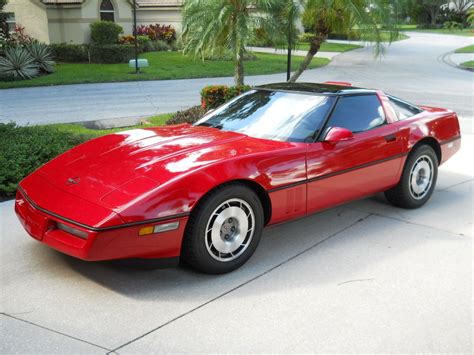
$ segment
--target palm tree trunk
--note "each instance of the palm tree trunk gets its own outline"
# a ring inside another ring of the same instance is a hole
[[[291,82],[295,82],[308,67],[311,62],[313,58],[319,50],[321,45],[326,38],[326,36],[324,35],[318,35],[313,38],[310,43],[310,47],[304,59],[300,65],[297,71],[296,70],[288,81]]]
[[[243,85],[244,83],[244,76],[243,55],[243,49],[239,48],[236,54],[235,63],[234,81],[236,86]]]

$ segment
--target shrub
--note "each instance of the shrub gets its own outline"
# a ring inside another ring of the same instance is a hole
[[[141,25],[137,27],[137,35],[143,35],[148,36],[152,41],[159,40],[165,41],[168,45],[172,43],[176,40],[176,30],[170,25],[150,24],[152,25]]]
[[[17,23],[14,30],[9,34],[7,43],[12,46],[24,46],[29,44],[34,40],[33,37],[29,36],[26,32],[24,27],[18,24]]]
[[[123,28],[119,25],[113,22],[109,21],[97,21],[91,24],[90,23],[91,34],[91,38],[93,43],[101,45],[117,44],[119,36],[123,32]]]
[[[306,33],[301,33],[298,37],[298,41],[300,42],[307,43],[311,42],[311,40],[316,36],[312,33],[310,33],[304,32]]]
[[[96,63],[102,63],[106,64],[117,63],[124,63],[134,58],[135,54],[135,49],[133,45],[125,44],[116,44],[114,45],[94,45],[90,46],[90,54],[91,62]]]
[[[51,126],[32,126],[20,127],[13,123],[7,124],[0,124],[0,159],[0,197],[6,197],[13,196],[20,180],[43,164],[65,151],[80,143],[92,138],[92,136],[84,135],[72,134],[68,132],[62,132]]]
[[[462,24],[454,21],[447,21],[443,23],[443,28],[448,30],[453,31],[458,29],[462,29],[463,28]]]
[[[6,47],[5,50],[4,57],[0,57],[0,78],[8,80],[19,80],[30,79],[39,75],[39,69],[34,60],[26,49],[21,47]]]
[[[204,87],[201,91],[201,106],[205,109],[212,109],[219,106],[225,102],[225,97],[229,86],[221,85],[213,85]]]
[[[201,107],[204,109],[213,109],[219,106],[246,91],[250,90],[250,86],[246,85],[234,86],[230,87],[223,85],[214,85],[212,86],[208,86],[202,89],[201,94]]]
[[[155,51],[166,51],[170,50],[170,45],[166,42],[162,40],[158,40],[154,41],[150,41],[150,43],[153,47]]]
[[[68,44],[62,43],[64,44],[52,44],[49,46],[54,56],[57,61],[78,63],[83,62],[89,62],[89,51],[87,46],[85,45]]]
[[[135,37],[132,35],[123,35],[125,36],[121,36],[118,42],[120,43],[118,44],[135,44]],[[150,41],[149,37],[147,36],[142,35],[138,35],[137,38],[138,45],[142,46],[146,43]]]
[[[34,41],[29,44],[26,48],[35,63],[41,72],[46,73],[50,73],[54,72],[54,67],[55,63],[53,60],[53,55],[51,50],[46,44]]]
[[[166,125],[170,125],[186,123],[193,123],[197,121],[204,116],[204,115],[206,111],[203,107],[199,106],[194,106],[190,108],[185,110],[179,111],[176,114],[166,121]]]

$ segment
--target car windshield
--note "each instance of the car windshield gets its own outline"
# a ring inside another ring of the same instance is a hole
[[[252,90],[209,113],[194,124],[200,126],[208,126],[224,130],[242,133],[252,137],[283,141],[299,142],[312,141],[319,130],[332,105],[334,98],[330,96],[260,90]]]

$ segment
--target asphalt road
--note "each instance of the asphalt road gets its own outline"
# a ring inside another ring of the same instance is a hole
[[[452,50],[474,43],[474,39],[469,37],[416,33],[409,32],[409,39],[393,43],[382,58],[375,59],[371,48],[366,48],[343,53],[334,58],[330,66],[305,72],[300,81],[321,82],[328,80],[339,80],[351,82],[355,85],[381,89],[416,103],[439,106],[453,109],[463,116],[472,117],[473,73],[451,67],[443,61],[443,56]],[[232,78],[205,78],[203,79],[94,84],[0,90],[0,122],[15,121],[21,124],[39,124],[63,122],[91,121],[95,120],[150,116],[155,114],[172,112],[199,103],[199,93],[203,86],[214,84],[232,84]],[[285,74],[246,77],[246,82],[253,85],[285,80]]]
[[[0,203],[0,313],[0,353],[80,353],[223,352],[368,352],[372,353],[433,352],[472,354],[473,350],[473,165],[474,137],[464,124],[462,150],[440,169],[437,188],[428,204],[418,210],[404,210],[392,207],[380,196],[358,201],[283,225],[267,228],[256,253],[244,267],[230,274],[219,276],[203,275],[181,267],[163,270],[143,270],[113,263],[87,263],[68,257],[49,249],[28,236],[14,216],[12,201]],[[409,79],[418,71],[400,63],[410,61],[410,48],[398,48],[398,64],[364,63],[365,50],[352,54],[354,70],[345,61],[346,54],[339,56],[329,67],[305,75],[337,80],[347,79],[348,73],[360,76],[358,84],[368,85],[372,82],[395,85],[398,76],[401,87],[389,90],[403,97],[418,93],[421,102],[435,104],[440,100],[468,114],[472,108],[472,73],[450,67],[435,58],[429,64],[435,71],[430,74],[419,66],[420,77]],[[454,45],[430,42],[441,53]],[[444,76],[445,97],[441,87],[432,83]],[[427,85],[419,78],[425,74]],[[384,60],[390,61],[390,52]]]

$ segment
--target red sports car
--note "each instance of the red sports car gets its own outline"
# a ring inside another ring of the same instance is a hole
[[[24,179],[19,185],[15,208],[21,223],[32,237],[59,251],[84,260],[99,260],[133,258],[178,258],[202,272],[223,273],[236,269],[247,261],[257,248],[264,226],[283,222],[383,191],[390,202],[402,208],[418,208],[428,201],[435,187],[438,167],[460,149],[460,127],[455,113],[445,109],[414,105],[379,91],[329,83],[279,83],[259,86],[216,109],[194,124],[130,130],[101,137],[78,146],[52,160]]]

